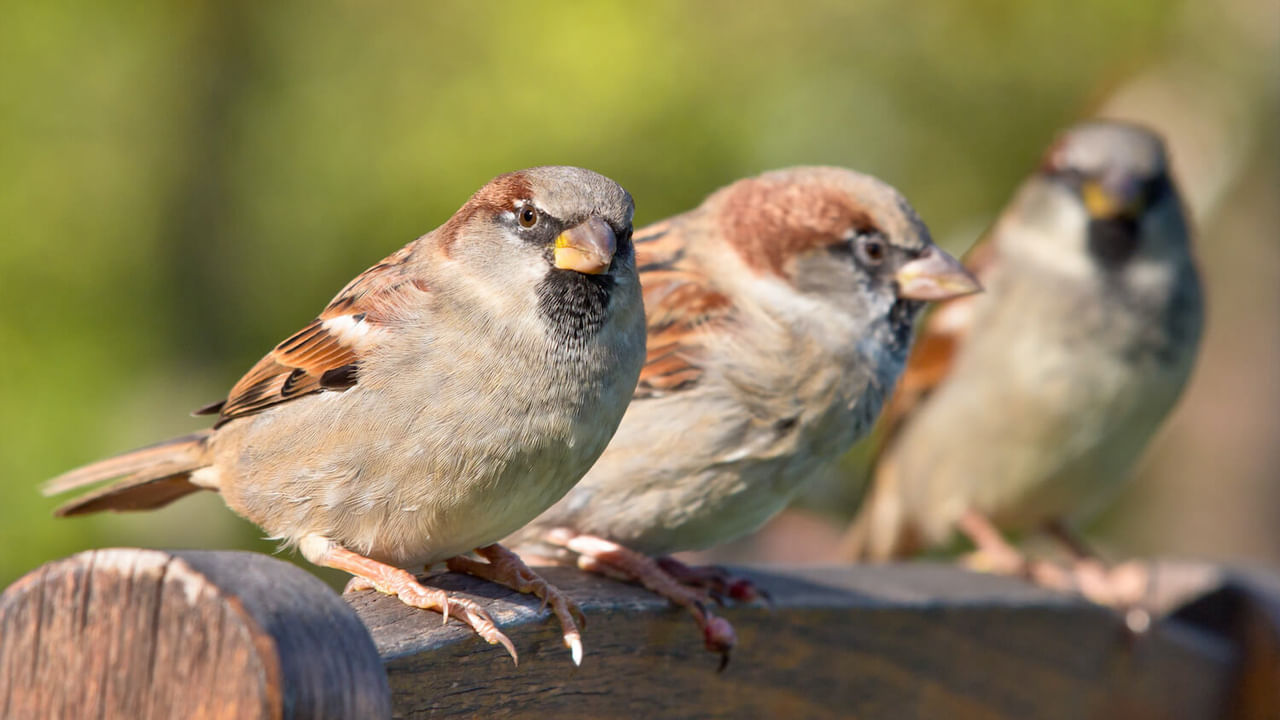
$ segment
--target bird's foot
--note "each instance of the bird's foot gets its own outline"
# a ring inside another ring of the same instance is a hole
[[[449,559],[446,564],[451,571],[477,576],[505,586],[526,594],[532,594],[541,599],[544,607],[550,607],[561,624],[564,643],[570,650],[574,665],[580,665],[583,653],[580,628],[586,627],[586,619],[578,605],[527,566],[519,556],[498,544],[477,548],[476,553],[489,562],[483,562],[464,556]]]
[[[489,643],[502,645],[518,665],[518,656],[512,642],[498,628],[485,609],[473,600],[439,589],[424,586],[409,572],[368,558],[335,545],[326,552],[324,565],[352,573],[353,577],[343,592],[352,592],[370,589],[396,597],[409,606],[442,613],[444,622],[448,621],[451,613],[470,626],[478,635]]]
[[[1148,599],[1152,586],[1150,569],[1145,563],[1134,561],[1111,565],[1080,535],[1062,519],[1054,519],[1047,524],[1046,531],[1064,547],[1072,559],[1071,572],[1074,588],[1092,602],[1112,608],[1122,614],[1127,628],[1133,635],[1140,635],[1150,627],[1152,616]]]
[[[1023,578],[1043,587],[1059,591],[1070,591],[1076,588],[1069,570],[1059,565],[1029,557],[1009,543],[995,526],[984,515],[970,510],[959,520],[957,527],[975,546],[975,551],[965,556],[963,564],[971,570]]]
[[[771,599],[766,591],[756,586],[754,582],[748,578],[731,574],[723,567],[714,565],[700,566],[690,566],[671,556],[660,556],[654,559],[658,566],[674,579],[687,586],[703,590],[717,603],[722,604],[726,598],[733,601],[747,603],[761,601],[765,604],[771,606]]]
[[[578,564],[583,570],[615,578],[639,583],[649,590],[684,608],[691,614],[702,633],[704,645],[708,651],[719,654],[721,658],[720,670],[727,665],[731,650],[736,644],[736,635],[732,626],[727,620],[714,615],[707,607],[708,590],[691,587],[665,570],[652,558],[600,537],[579,534],[566,529],[558,529],[548,533],[547,542],[570,550],[578,555]]]
[[[1066,565],[1028,557],[1008,543],[994,526],[983,516],[970,512],[960,520],[959,529],[974,542],[977,549],[966,557],[965,564],[975,570],[1022,577],[1042,587],[1061,592],[1077,593],[1094,603],[1112,608],[1121,613],[1130,632],[1138,636],[1147,630],[1151,622],[1151,614],[1145,602],[1150,585],[1149,570],[1143,563],[1130,562],[1110,567],[1081,539],[1060,523],[1051,523],[1048,528],[1051,535],[1058,539],[1072,558]]]
[[[1151,584],[1150,568],[1144,563],[1137,561],[1128,561],[1112,567],[1095,558],[1075,560],[1072,572],[1075,587],[1079,593],[1092,602],[1112,608],[1121,614],[1128,630],[1135,635],[1141,635],[1149,629],[1152,621],[1152,612],[1148,601]]]

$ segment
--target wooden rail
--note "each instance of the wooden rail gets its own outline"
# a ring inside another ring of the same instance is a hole
[[[1166,565],[1158,572],[1166,614],[1144,635],[1134,637],[1110,611],[1009,580],[933,565],[742,571],[773,594],[774,606],[726,608],[740,640],[728,668],[717,673],[718,658],[705,652],[690,618],[640,589],[567,569],[548,569],[545,574],[580,603],[588,616],[584,665],[575,669],[559,640],[558,627],[536,600],[478,580],[448,574],[432,577],[432,584],[469,593],[484,603],[521,652],[520,666],[461,627],[369,591],[340,598],[307,572],[278,560],[251,553],[120,550],[83,553],[36,569],[0,595],[0,718],[115,718],[644,717],[913,718],[1280,718],[1280,582],[1269,576],[1187,565]]]

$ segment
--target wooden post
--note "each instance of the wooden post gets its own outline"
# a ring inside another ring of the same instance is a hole
[[[8,719],[91,718],[169,719],[178,718],[379,718],[391,716],[386,676],[369,636],[349,607],[319,579],[285,562],[255,553],[109,549],[86,552],[37,568],[0,595],[0,717]]]

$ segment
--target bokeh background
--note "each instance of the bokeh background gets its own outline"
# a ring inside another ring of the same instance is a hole
[[[1096,114],[1137,119],[1165,132],[1199,229],[1199,250],[1211,300],[1208,333],[1193,384],[1121,499],[1092,530],[1110,553],[1185,555],[1280,566],[1280,5],[1273,0],[1019,2],[1015,0],[743,3],[449,2],[51,2],[9,3],[0,27],[0,429],[0,587],[48,559],[96,546],[276,548],[207,493],[154,513],[55,521],[37,483],[74,465],[204,426],[186,412],[218,398],[264,351],[306,322],[354,274],[443,220],[491,175],[546,162],[583,165],[612,176],[634,193],[640,224],[686,209],[726,182],[767,169],[801,163],[842,164],[881,176],[905,192],[951,251],[963,251],[989,222],[1059,127]],[[727,551],[731,557],[816,560],[857,498],[862,456],[857,452],[762,536]]]

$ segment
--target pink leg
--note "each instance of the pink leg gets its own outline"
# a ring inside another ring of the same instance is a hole
[[[472,600],[452,595],[443,590],[422,586],[408,571],[375,561],[333,544],[325,553],[319,564],[348,572],[355,576],[347,587],[347,591],[371,588],[383,593],[398,597],[402,602],[413,607],[441,612],[446,623],[452,607],[462,612],[458,616],[490,644],[501,644],[518,665],[518,656],[512,643],[496,626],[486,611]]]

